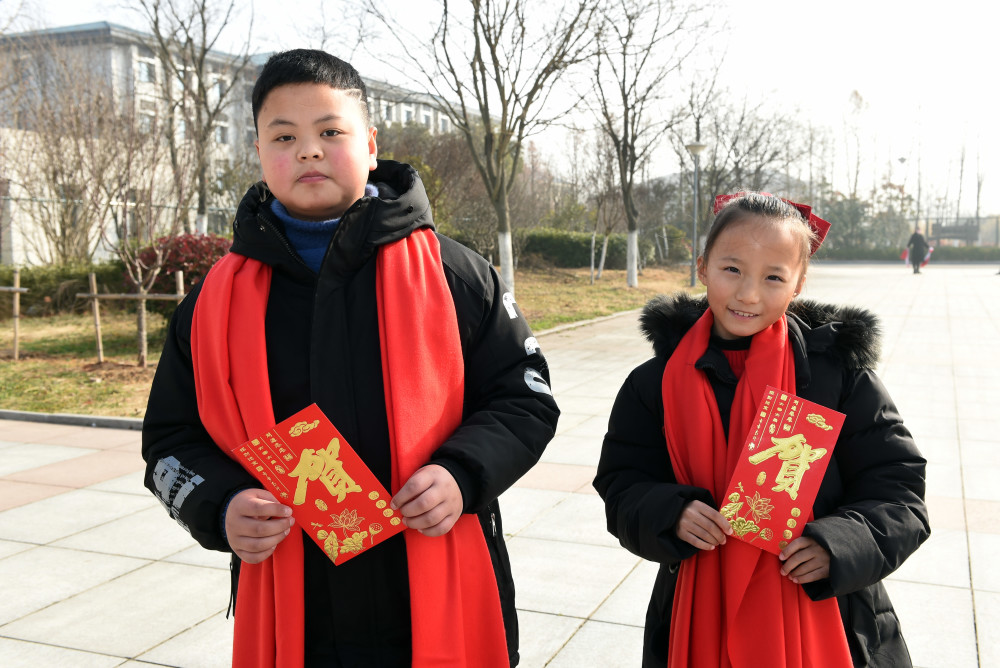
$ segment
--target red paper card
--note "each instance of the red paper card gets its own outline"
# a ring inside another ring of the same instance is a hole
[[[812,517],[812,507],[845,419],[843,414],[768,385],[727,490],[726,499],[720,512],[728,519],[737,538],[776,554],[790,542],[801,535],[805,525]]]
[[[398,513],[389,507],[391,496],[320,409],[314,404],[233,449],[233,455],[281,502],[292,507],[295,520],[338,566],[405,529]]]

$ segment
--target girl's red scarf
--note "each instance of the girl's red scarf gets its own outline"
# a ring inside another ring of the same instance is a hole
[[[392,487],[395,492],[460,425],[463,410],[464,366],[453,299],[444,276],[439,244],[431,229],[423,229],[378,250],[376,286],[383,375],[392,455]],[[231,253],[220,260],[209,273],[195,307],[192,329],[192,352],[200,417],[209,433],[224,451],[275,424],[268,382],[264,324],[271,274],[269,265]],[[463,515],[447,535],[431,539],[413,530],[405,531],[409,575],[414,667],[509,666],[498,588],[484,537],[476,515]],[[233,666],[273,666],[297,668],[304,664],[303,536],[296,526],[268,560],[258,565],[242,564],[235,622]]]
[[[669,665],[673,667],[695,666],[746,667],[766,665],[796,667],[840,667],[853,665],[836,599],[813,602],[800,587],[781,575],[778,557],[730,536],[725,545],[700,553],[682,562],[673,603],[669,644]],[[666,366],[662,384],[665,418],[664,430],[672,465],[679,483],[708,489],[716,500],[722,499],[767,384],[795,393],[795,365],[785,317],[754,336],[732,405],[728,442],[725,435],[714,393],[705,373],[695,368],[695,363],[706,352],[714,320],[708,309],[681,341]]]

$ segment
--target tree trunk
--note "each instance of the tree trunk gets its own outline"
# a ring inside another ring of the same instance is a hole
[[[512,239],[507,196],[504,192],[494,204],[498,223],[498,250],[501,274],[501,278],[512,295],[514,294],[514,273]]]
[[[146,299],[138,299],[137,316],[138,342],[139,351],[138,358],[138,364],[142,369],[147,369],[147,355],[148,351],[147,334]]]
[[[638,228],[638,213],[635,206],[631,182],[622,191],[622,196],[628,234],[626,265],[627,271],[627,287],[638,287],[638,248],[637,244]]]
[[[596,236],[596,229],[592,234],[590,246],[590,283],[592,286],[595,282],[595,258]]]
[[[610,233],[606,233],[603,240],[601,254],[597,276],[598,279],[600,279],[604,269],[606,260],[607,250],[609,242]]]
[[[207,173],[206,175],[207,168],[203,167],[198,177],[198,205],[195,223],[196,234],[203,235],[207,234],[207,204],[208,196]]]
[[[637,287],[638,283],[638,272],[637,268],[638,260],[638,234],[637,230],[630,230],[627,235],[627,287]]]

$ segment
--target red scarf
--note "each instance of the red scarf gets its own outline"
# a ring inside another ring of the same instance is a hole
[[[778,557],[730,536],[725,545],[710,551],[701,551],[681,564],[673,604],[669,644],[669,665],[673,667],[694,666],[737,668],[770,665],[794,668],[852,666],[852,662],[836,598],[813,603],[802,588],[781,575]],[[665,415],[664,427],[670,459],[679,483],[708,489],[717,500],[722,498],[767,384],[795,393],[795,367],[785,316],[753,338],[732,406],[728,442],[725,435],[714,393],[705,373],[695,368],[695,363],[706,352],[714,320],[708,309],[681,341],[666,366],[662,384]]]
[[[392,460],[392,490],[396,491],[460,425],[463,410],[464,368],[454,303],[444,275],[439,243],[431,230],[422,228],[406,238],[380,248],[377,258],[376,289],[383,371]],[[238,254],[228,254],[213,267],[201,289],[192,323],[192,352],[199,412],[206,430],[224,451],[275,424],[268,382],[264,324],[271,274],[270,266]],[[502,614],[494,570],[477,516],[464,514],[446,536],[429,538],[413,530],[405,530],[410,592],[414,667],[509,666]],[[242,564],[236,609],[233,666],[300,668],[304,660],[303,536],[297,527],[262,564]]]

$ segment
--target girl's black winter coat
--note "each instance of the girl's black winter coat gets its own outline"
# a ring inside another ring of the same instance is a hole
[[[878,324],[870,312],[795,300],[788,311],[789,334],[795,355],[797,395],[846,414],[846,420],[814,506],[815,519],[805,527],[804,534],[818,541],[831,555],[830,578],[803,586],[812,600],[837,597],[855,666],[910,666],[910,660],[897,618],[881,580],[894,571],[930,534],[924,499],[925,463],[884,387],[873,371],[878,358]],[[680,296],[652,300],[641,317],[643,331],[653,345],[655,357],[633,370],[615,400],[594,485],[605,501],[608,528],[631,553],[660,564],[646,619],[643,666],[666,666],[673,595],[680,562],[698,550],[675,536],[675,525],[684,506],[695,498],[719,508],[708,490],[678,484],[671,467],[663,430],[664,415],[661,385],[666,362],[685,333],[707,309],[707,300]],[[710,378],[726,431],[737,381],[720,349],[711,345],[697,365]]]
[[[262,183],[249,189],[235,217],[233,251],[260,260],[273,268],[265,322],[268,373],[275,419],[280,421],[315,401],[389,491],[393,491],[375,296],[375,260],[378,247],[407,236],[415,229],[432,226],[429,203],[416,171],[404,164],[381,160],[369,180],[379,186],[379,197],[363,197],[344,214],[333,236],[318,275],[294,252],[270,206],[273,197]],[[496,498],[536,463],[555,430],[559,412],[548,388],[548,368],[524,319],[487,260],[439,234],[446,279],[455,302],[465,368],[464,422],[434,454],[431,462],[449,469],[461,488],[465,512],[478,514],[493,563],[498,587],[503,608],[511,665],[518,664],[518,634],[512,578]],[[145,483],[177,521],[208,549],[229,551],[221,520],[227,500],[241,489],[261,486],[213,443],[199,420],[191,358],[190,335],[197,288],[183,301],[173,317],[153,383],[143,427],[143,456],[147,463]],[[337,567],[305,536],[306,651],[308,660],[320,665],[369,666],[408,666],[411,638],[405,542],[399,534],[360,557]],[[419,300],[420,286],[414,286],[414,298]]]

